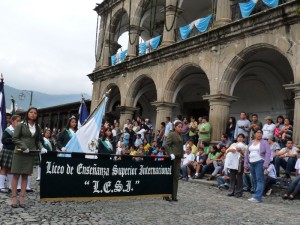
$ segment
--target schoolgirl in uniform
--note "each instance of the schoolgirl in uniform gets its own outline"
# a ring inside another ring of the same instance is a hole
[[[63,151],[67,150],[66,149],[65,147],[76,131],[77,131],[78,127],[78,121],[76,117],[75,116],[71,116],[68,121],[66,128],[66,129],[63,130],[58,137],[57,142],[57,146],[58,150]]]
[[[12,162],[13,153],[15,146],[13,142],[12,143],[12,139],[16,125],[20,122],[21,122],[21,117],[18,115],[13,115],[11,118],[11,125],[4,130],[2,138],[3,149],[0,153],[0,168],[1,166],[0,175],[0,192],[4,193],[8,193],[9,189],[11,189],[11,184],[12,176],[10,173]],[[5,188],[5,181],[6,175],[8,178],[8,189]]]

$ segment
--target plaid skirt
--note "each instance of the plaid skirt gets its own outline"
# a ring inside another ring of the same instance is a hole
[[[15,151],[7,149],[3,149],[0,153],[0,167],[3,168],[11,168],[12,163],[13,153]]]

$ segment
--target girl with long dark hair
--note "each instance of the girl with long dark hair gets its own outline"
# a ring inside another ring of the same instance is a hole
[[[37,108],[31,107],[26,113],[24,121],[20,123],[16,126],[12,141],[15,145],[15,148],[13,156],[11,172],[13,174],[12,183],[12,200],[11,205],[14,209],[18,207],[17,192],[17,185],[20,175],[22,175],[21,184],[21,189],[19,201],[19,206],[24,209],[25,205],[25,195],[28,177],[28,175],[32,174],[33,172],[34,159],[38,153],[36,151],[40,149],[42,154],[48,151],[42,147],[42,143],[40,142],[41,130],[38,124],[37,125],[38,113]]]
[[[76,117],[75,116],[71,116],[68,121],[66,128],[59,134],[57,141],[57,146],[58,150],[63,151],[67,150],[65,148],[65,147],[69,141],[72,137],[75,132],[77,131],[78,127],[78,121]]]

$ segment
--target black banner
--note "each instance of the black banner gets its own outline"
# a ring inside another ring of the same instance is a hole
[[[114,160],[115,156],[98,156],[98,159],[89,159],[85,158],[84,154],[78,154],[70,158],[66,157],[59,157],[54,154],[43,154],[42,157],[41,167],[40,198],[42,201],[57,200],[84,200],[101,198],[105,197],[114,198],[137,196],[169,196],[172,192],[172,186],[173,162],[169,160],[161,161],[154,161],[154,159],[149,157],[144,157],[141,161],[137,161],[130,157],[122,156],[122,160]]]

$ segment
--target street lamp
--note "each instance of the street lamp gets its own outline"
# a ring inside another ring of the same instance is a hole
[[[25,97],[25,93],[30,94],[30,99],[29,108],[33,107],[32,106],[32,103],[33,91],[29,90],[22,90],[22,91],[19,95],[19,99],[22,100],[24,100],[26,96]]]

